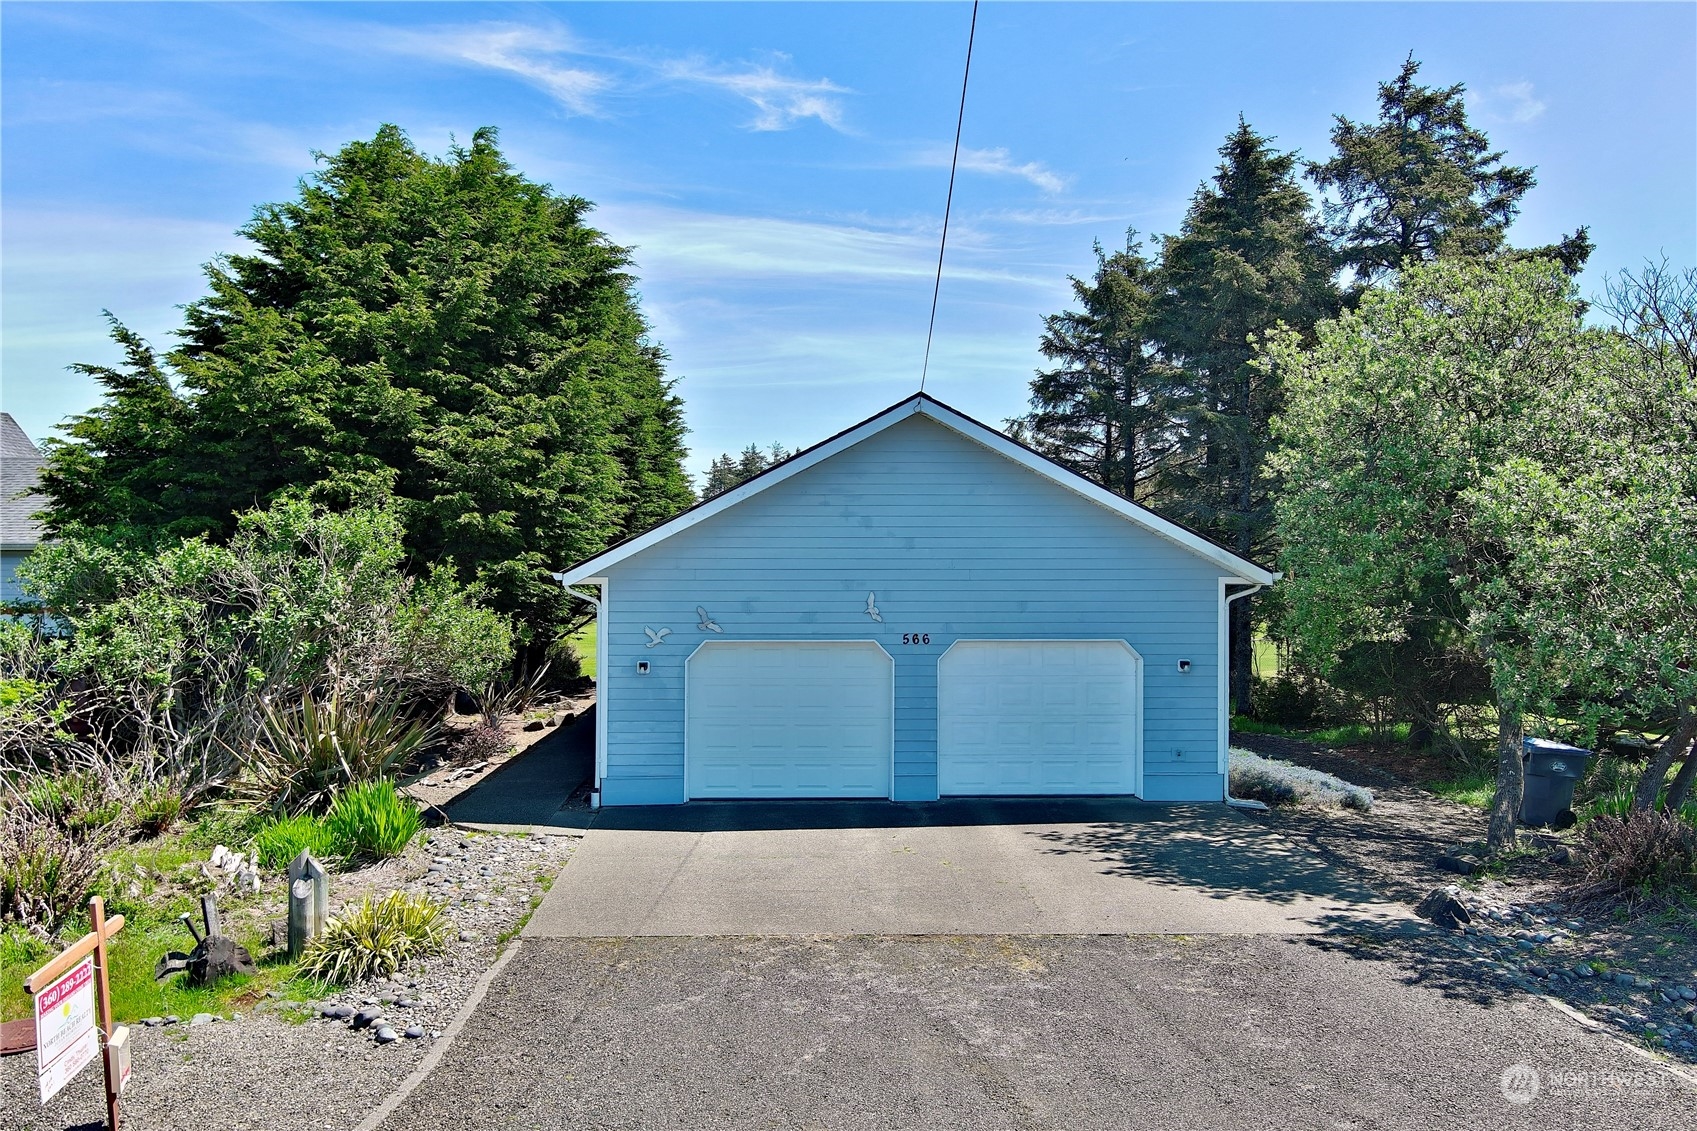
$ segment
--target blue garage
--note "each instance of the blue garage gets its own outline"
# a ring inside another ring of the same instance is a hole
[[[599,627],[596,789],[600,805],[679,803],[694,799],[870,797],[919,802],[952,795],[1131,795],[1153,800],[1218,801],[1225,797],[1228,720],[1225,665],[1228,600],[1274,582],[1278,575],[1088,481],[932,398],[920,395],[892,407],[735,488],[567,570],[565,586],[595,603]]]

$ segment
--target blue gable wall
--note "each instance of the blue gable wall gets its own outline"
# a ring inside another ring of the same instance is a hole
[[[1123,638],[1144,658],[1144,797],[1156,800],[1219,800],[1217,691],[1218,567],[925,417],[913,415],[801,473],[608,568],[607,667],[601,673],[608,735],[603,804],[674,802],[683,800],[684,661],[703,640],[872,639],[894,656],[896,668],[895,794],[900,801],[936,798],[936,660],[955,638]],[[725,629],[721,637],[697,629],[698,604]],[[662,645],[647,649],[644,626],[673,630]],[[864,612],[867,592],[875,592],[884,622],[876,624]],[[902,646],[903,633],[930,633],[929,645]],[[645,659],[652,673],[636,674]]]

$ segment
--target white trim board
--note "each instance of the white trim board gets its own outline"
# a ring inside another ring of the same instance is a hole
[[[1270,585],[1282,576],[1234,553],[1197,534],[1103,488],[933,398],[921,394],[893,406],[724,493],[568,569],[561,576],[565,584],[579,583],[789,478],[804,471],[914,415],[924,416],[1196,555],[1227,570],[1244,583]]]

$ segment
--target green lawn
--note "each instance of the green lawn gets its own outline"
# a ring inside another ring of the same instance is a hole
[[[211,987],[188,988],[179,974],[160,984],[153,979],[154,963],[170,949],[188,953],[195,943],[176,915],[188,911],[199,926],[199,901],[180,878],[195,873],[210,849],[201,843],[209,830],[192,828],[119,849],[109,857],[109,871],[100,884],[109,915],[124,914],[126,922],[111,948],[111,1002],[115,1021],[128,1024],[149,1016],[176,1014],[185,1019],[198,1011],[224,1015],[247,1011],[271,990],[279,990],[286,999],[309,1000],[325,992],[321,984],[295,977],[296,964],[267,946],[269,918],[253,914],[257,898],[224,892],[218,900],[225,931],[246,947],[256,962],[256,974],[230,977]],[[14,935],[0,949],[5,968],[0,990],[0,1020],[31,1017],[31,1004],[21,980],[49,957],[44,947],[25,945]],[[66,925],[63,938],[78,939],[89,929],[85,920]]]
[[[593,620],[567,638],[569,643],[580,660],[580,668],[583,675],[592,679],[596,677],[597,641],[597,623]]]

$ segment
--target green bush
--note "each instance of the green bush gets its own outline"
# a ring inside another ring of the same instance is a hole
[[[298,970],[304,976],[338,984],[362,980],[371,976],[392,974],[414,956],[439,949],[446,937],[448,925],[444,906],[420,896],[395,891],[380,899],[369,896],[360,904],[327,922],[324,932],[306,948]]]
[[[298,814],[293,816],[274,818],[261,827],[254,839],[254,850],[260,865],[270,868],[285,868],[303,849],[310,852],[322,862],[329,863],[349,854],[347,847],[326,825],[324,820],[310,814]]]
[[[332,837],[351,854],[380,858],[393,856],[401,853],[424,826],[417,804],[400,793],[391,781],[378,781],[346,790],[338,795],[324,821],[324,826]]]
[[[154,782],[145,786],[133,804],[132,813],[137,826],[149,835],[159,835],[168,831],[180,820],[187,808],[183,792],[173,782]]]
[[[27,788],[23,800],[37,816],[55,821],[72,830],[85,830],[115,825],[124,814],[123,804],[107,780],[93,770],[71,770],[38,776]]]

